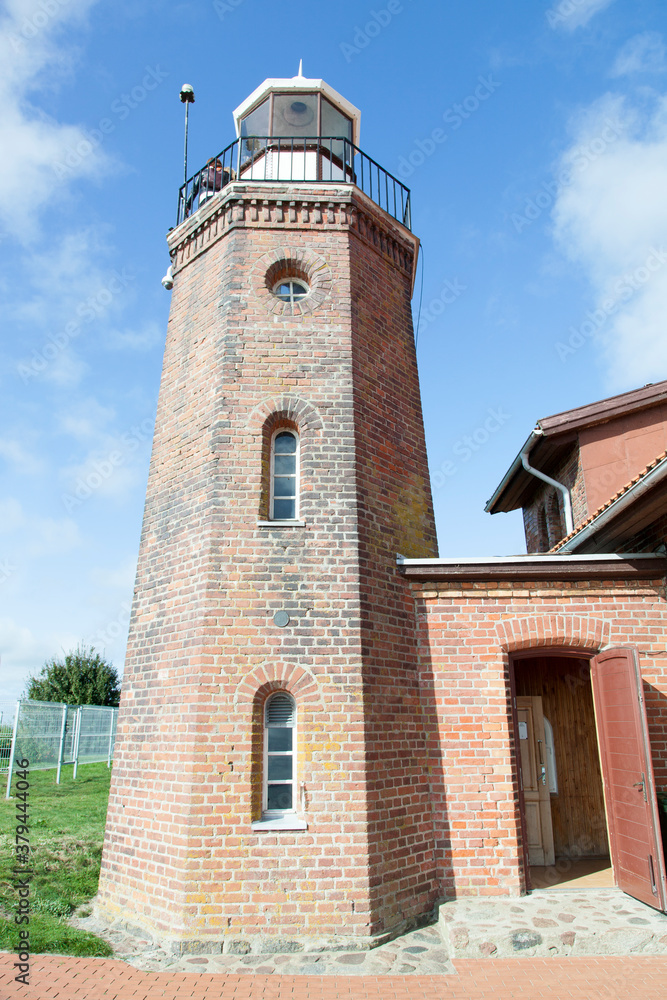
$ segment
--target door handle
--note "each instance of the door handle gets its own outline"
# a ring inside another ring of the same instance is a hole
[[[546,767],[543,759],[542,750],[542,740],[537,740],[538,749],[539,761],[541,768],[541,780],[543,785],[546,785]]]
[[[645,774],[646,773],[642,772],[642,777],[641,781],[633,783],[633,787],[641,787],[643,791],[643,795],[645,803],[647,800],[646,787],[645,778]]]

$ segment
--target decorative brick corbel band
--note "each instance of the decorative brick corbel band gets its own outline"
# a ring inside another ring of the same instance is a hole
[[[606,620],[577,615],[536,615],[528,617],[511,619],[497,622],[496,629],[500,647],[507,652],[514,652],[530,648],[561,647],[586,650],[596,652],[610,643],[611,623]]]
[[[167,238],[174,276],[231,229],[238,227],[305,229],[348,229],[385,257],[396,267],[412,278],[418,243],[417,239],[355,187],[314,190],[291,185],[288,190],[270,195],[263,185],[237,184],[229,186],[213,198],[190,218],[169,233]]]

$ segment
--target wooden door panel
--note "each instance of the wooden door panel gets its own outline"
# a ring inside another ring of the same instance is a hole
[[[519,725],[518,741],[524,805],[524,811],[529,864],[541,866],[553,864],[555,860],[550,796],[547,782],[543,778],[543,769],[546,763],[545,750],[545,739],[541,697],[534,696],[521,696],[516,698],[517,714]]]
[[[619,648],[603,652],[592,660],[591,671],[612,861],[618,885],[627,893],[663,911],[667,908],[667,888],[665,882],[665,870],[642,683],[635,649]]]

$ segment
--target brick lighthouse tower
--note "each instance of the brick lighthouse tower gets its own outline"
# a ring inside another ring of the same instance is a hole
[[[362,947],[408,926],[433,907],[436,885],[425,728],[417,682],[414,614],[406,582],[397,572],[395,556],[437,556],[410,307],[418,245],[409,228],[409,191],[358,149],[360,113],[325,82],[299,77],[267,80],[234,112],[238,138],[181,189],[178,225],[169,234],[173,288],[123,687],[99,898],[99,907],[169,941],[173,950],[289,949],[295,940]]]

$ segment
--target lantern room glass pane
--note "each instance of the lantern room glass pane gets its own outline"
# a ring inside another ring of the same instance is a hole
[[[318,94],[293,93],[289,94],[274,94],[272,133],[273,137],[314,136],[318,135],[318,116],[317,112]]]
[[[267,790],[267,810],[288,810],[292,809],[292,784],[269,784]]]
[[[254,136],[259,136],[264,137],[269,135],[269,100],[268,98],[241,121],[241,137]]]
[[[350,141],[352,140],[352,121],[344,115],[327,100],[323,96],[322,101],[322,117],[321,136],[344,138]]]

